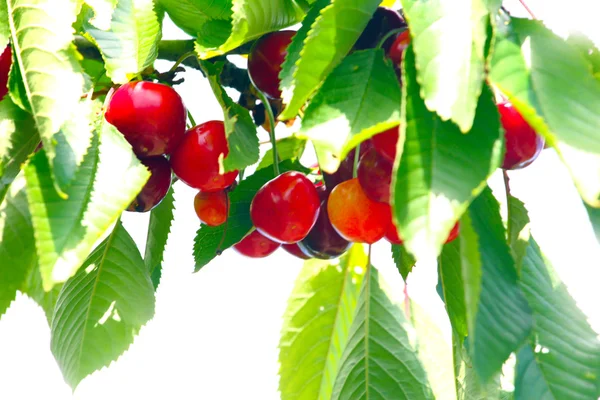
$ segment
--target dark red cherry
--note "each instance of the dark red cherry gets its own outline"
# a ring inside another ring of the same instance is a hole
[[[223,190],[233,184],[238,175],[238,170],[223,174],[219,173],[219,157],[225,157],[229,154],[229,150],[223,121],[210,121],[189,129],[171,156],[171,165],[176,176],[189,186],[205,192],[214,192]]]
[[[130,205],[127,210],[141,213],[149,211],[158,205],[167,194],[171,185],[171,168],[167,159],[162,156],[156,156],[154,157],[144,158],[140,160],[148,169],[151,174],[149,179],[141,191]]]
[[[248,71],[250,78],[256,87],[270,97],[275,99],[281,97],[279,73],[281,72],[281,66],[284,61],[287,54],[287,48],[291,42],[293,37],[297,33],[294,31],[285,30],[266,34],[256,41],[251,50],[248,57]]]
[[[410,33],[408,29],[398,35],[391,46],[387,52],[387,56],[391,59],[394,65],[398,66],[401,64],[403,55],[404,52],[409,45],[411,41]]]
[[[253,258],[264,258],[275,252],[281,245],[265,237],[256,230],[254,230],[237,244],[233,246],[236,251],[245,256]]]
[[[212,192],[205,192],[199,191],[195,197],[194,202],[195,211],[201,222],[209,226],[213,226],[214,227],[222,225],[227,220],[229,207],[229,199],[226,191]]]
[[[140,157],[170,154],[178,144],[184,135],[186,128],[187,111],[180,96],[174,89],[166,85],[158,83],[138,81],[124,84],[116,90],[110,99],[105,114],[106,120],[117,128],[131,144],[134,151]]]
[[[389,160],[393,162],[395,161],[397,150],[397,144],[399,137],[399,126],[395,127],[375,135],[371,139],[372,145],[378,152]]]
[[[371,149],[361,157],[358,167],[358,172],[357,176],[364,192],[371,200],[390,204],[390,193],[392,177],[393,165],[390,161],[381,155],[375,149]]]
[[[330,191],[340,183],[347,181],[353,178],[354,161],[356,152],[353,148],[341,163],[337,171],[331,174],[323,172],[323,180],[328,191]],[[367,140],[360,144],[360,153],[359,157],[364,155],[369,150],[372,148],[371,140]]]
[[[386,204],[373,201],[365,194],[357,178],[355,178],[340,184],[334,188],[330,195],[327,208],[331,224],[342,237],[351,242],[372,244],[380,240],[384,236],[390,217],[390,207]]]
[[[391,9],[384,7],[378,7],[359,38],[353,49],[360,50],[375,48],[383,38],[387,34],[392,30],[401,28],[406,26],[406,23],[399,13]],[[391,46],[394,41],[394,37],[392,36],[385,41],[383,47],[386,51]]]
[[[299,246],[297,242],[293,244],[285,244],[281,245],[284,250],[289,253],[301,259],[306,260],[310,259],[311,257],[304,253]]]
[[[505,131],[506,153],[503,161],[502,168],[508,170],[524,168],[532,163],[539,155],[544,147],[545,141],[524,119],[518,111],[508,102],[503,102],[498,104],[502,125]]]
[[[299,242],[306,237],[316,222],[319,212],[320,203],[319,196],[312,182],[303,174],[295,171],[291,171],[282,174],[265,184],[256,194],[251,204],[250,213],[253,224],[262,234],[275,241],[289,244]]]
[[[7,87],[10,69],[12,64],[12,52],[10,43],[4,50],[0,56],[0,99],[1,101],[8,92],[8,87]]]

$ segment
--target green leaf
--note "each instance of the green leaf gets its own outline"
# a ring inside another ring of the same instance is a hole
[[[541,22],[513,18],[503,32],[498,33],[490,68],[490,81],[504,93],[524,117],[557,151],[569,169],[582,196],[587,203],[600,208],[600,138],[597,128],[600,124],[600,81],[594,77],[592,65],[589,58],[583,56],[578,48],[572,46],[546,28]]]
[[[467,350],[463,344],[463,340],[453,336],[454,359],[455,377],[457,393],[457,400],[496,400],[505,399],[501,396],[500,385],[500,381],[499,377],[486,384],[481,383],[475,371],[470,357]],[[469,343],[467,338],[465,344]]]
[[[82,24],[89,21],[93,26],[103,30],[109,30],[111,25],[113,14],[120,0],[84,0],[85,3],[80,12],[79,18],[83,18],[84,20]],[[89,10],[93,10],[93,15],[90,20]]]
[[[210,0],[158,0],[158,4],[165,9],[174,23],[188,34],[195,37],[201,32],[206,33],[211,33],[215,34],[215,38],[205,38],[205,40],[216,39],[218,44],[224,42],[231,33],[232,4],[232,0],[222,0],[218,1]],[[215,28],[220,28],[221,32],[219,34]]]
[[[487,383],[499,372],[511,353],[518,350],[530,333],[533,322],[531,311],[517,281],[517,272],[506,239],[498,203],[490,190],[486,189],[472,204],[469,210],[469,214],[476,237],[469,235],[462,243],[461,249],[466,257],[478,256],[481,263],[481,285],[474,330],[470,330],[470,349],[475,369],[483,383]],[[460,228],[468,227],[468,219],[462,219]]]
[[[269,32],[277,31],[295,24],[301,21],[304,13],[298,1],[294,0],[231,0],[232,5],[228,12],[232,14],[226,19],[212,19],[200,18],[194,25],[197,38],[196,45],[196,50],[201,60],[224,54],[251,40],[256,39]],[[172,0],[162,1],[162,5],[171,4]],[[202,3],[206,0],[196,0],[195,3]],[[170,11],[169,5],[165,10]]]
[[[8,12],[7,3],[4,1],[0,1],[0,48],[3,49],[9,44],[10,36],[11,38],[10,27],[8,21]]]
[[[588,59],[589,62],[592,69],[592,73],[596,79],[600,79],[600,51],[594,42],[589,38],[585,36],[579,32],[575,31],[576,32],[571,32],[567,40],[569,44],[578,49],[583,56]]]
[[[63,282],[74,274],[90,252],[93,246],[128,206],[142,188],[149,177],[149,173],[132,152],[131,147],[120,133],[108,123],[102,123],[99,129],[102,133],[94,136],[93,143],[77,173],[77,179],[67,192],[68,198],[63,200],[53,186],[45,152],[37,153],[25,170],[27,181],[27,192],[35,233],[37,251],[45,289],[49,290],[56,282]]]
[[[277,141],[277,153],[280,161],[299,159],[301,158],[306,147],[306,140],[292,136]],[[269,149],[265,154],[259,164],[257,170],[272,166],[273,164],[273,156],[272,149]]]
[[[163,261],[167,242],[170,232],[174,216],[175,204],[173,187],[171,187],[168,193],[158,206],[151,211],[144,258],[145,264],[153,279],[154,288],[157,289],[160,279]]]
[[[401,96],[400,86],[391,62],[384,57],[383,50],[367,50],[353,53],[331,72],[306,109],[299,136],[310,139],[315,147],[320,167],[326,172],[334,173],[341,162],[349,152],[363,141],[382,131],[399,125]]]
[[[464,295],[465,306],[467,327],[469,332],[474,333],[476,329],[476,318],[478,314],[478,310],[480,298],[482,291],[483,260],[480,254],[479,237],[473,226],[470,214],[465,212],[461,220],[461,230],[459,242],[460,250],[460,258]]]
[[[43,282],[41,272],[39,268],[39,264],[37,262],[29,270],[21,287],[19,290],[35,301],[40,306],[44,312],[49,325],[51,326],[52,318],[59,294],[62,289],[62,284],[55,285],[50,291],[46,292],[43,287]]]
[[[306,262],[297,279],[286,309],[279,347],[280,375],[279,388],[282,400],[295,400],[330,399],[342,354],[347,342],[351,325],[353,321],[363,276],[368,264],[367,256],[362,245],[354,245],[350,251],[340,259],[329,261],[310,260]]]
[[[396,267],[404,280],[405,281],[415,265],[415,261],[414,257],[407,252],[405,246],[392,244],[391,248],[392,250],[392,257],[396,266]]]
[[[194,249],[195,271],[198,271],[210,262],[218,255],[218,250],[223,251],[231,247],[241,241],[253,228],[250,216],[250,206],[256,192],[265,184],[269,181],[274,178],[273,171],[269,168],[265,168],[257,171],[252,175],[242,181],[235,190],[230,193],[230,207],[226,230],[224,225],[217,227],[211,227],[203,224],[198,231],[195,240]],[[285,161],[280,164],[281,173],[291,170],[297,170],[305,173],[309,171],[299,164],[289,161]]]
[[[413,51],[408,47],[403,64],[404,72],[403,114],[400,138],[405,137],[402,154],[397,158],[392,184],[392,203],[394,216],[408,251],[412,253],[418,261],[432,259],[440,254],[442,247],[455,223],[465,211],[472,200],[485,188],[487,180],[501,163],[503,154],[503,134],[500,128],[499,116],[491,93],[487,88],[481,95],[471,133],[464,135],[452,122],[444,122],[435,114],[428,110],[419,94],[420,90]]]
[[[396,400],[400,395],[405,399],[426,400],[434,398],[422,365],[418,358],[415,345],[412,341],[413,332],[405,317],[401,305],[390,296],[390,291],[375,268],[369,267],[364,279],[348,343],[344,351],[331,399],[335,400],[344,399],[352,400],[374,398]]]
[[[73,278],[66,282],[59,296],[51,328],[51,348],[66,381],[74,390],[82,379],[93,372],[107,366],[128,349],[139,329],[153,317],[155,304],[154,291],[148,272],[134,242],[119,221],[110,236],[90,254],[84,265]]]
[[[471,130],[483,84],[486,58],[485,52],[490,12],[497,12],[499,5],[489,0],[474,0],[466,2],[451,2],[440,0],[425,1],[419,0],[402,0],[403,10],[409,24],[416,57],[417,79],[421,85],[420,92],[429,110],[435,111],[445,120],[452,120],[459,126],[461,131],[466,133]]]
[[[313,6],[300,31],[293,40],[280,74],[283,101],[286,107],[279,118],[285,120],[294,118],[300,109],[323,82],[329,74],[343,59],[347,55],[367,24],[380,2],[379,0],[319,0]],[[302,48],[298,43],[303,43]]]
[[[147,68],[152,66],[158,55],[158,43],[162,37],[161,25],[154,10],[154,0],[121,0],[117,2],[108,30],[99,23],[94,21],[84,25],[87,33],[97,45],[101,51],[105,63],[107,74],[115,83],[123,84]]]
[[[587,317],[579,310],[564,284],[558,280],[552,266],[545,262],[540,250],[532,238],[521,268],[521,286],[529,304],[533,310],[535,347],[527,346],[519,352],[515,393],[515,400],[535,399],[582,399],[596,400],[600,394],[600,389],[597,385],[600,375],[600,344],[597,333],[592,330],[587,321]]]
[[[252,118],[248,110],[232,100],[220,84],[220,77],[224,64],[222,61],[214,64],[210,62],[203,62],[199,64],[205,73],[216,97],[223,110],[225,127],[229,149],[229,154],[223,161],[223,167],[225,172],[244,169],[246,167],[255,164],[259,159],[259,144],[256,127]]]
[[[36,263],[36,256],[33,229],[29,212],[25,190],[25,180],[21,174],[8,191],[5,201],[0,206],[0,317],[2,316],[15,298],[17,290],[21,287],[28,270]]]
[[[468,328],[465,295],[465,282],[463,278],[463,265],[461,259],[461,248],[460,244],[461,238],[459,238],[445,246],[438,261],[440,282],[442,282],[442,286],[443,296],[447,312],[455,334],[462,340],[468,335]]]
[[[523,202],[511,195],[507,195],[508,207],[508,213],[509,217],[507,227],[509,243],[511,251],[517,270],[520,270],[522,260],[525,255],[528,245],[530,235],[529,222],[530,222],[528,212]]]
[[[598,243],[600,243],[600,208],[594,208],[586,204],[585,206],[591,223],[597,238]]]
[[[72,43],[73,34],[71,25],[75,22],[79,8],[77,0],[4,0],[7,6],[12,41],[13,61],[9,83],[11,95],[16,104],[32,113],[36,128],[40,135],[51,167],[52,176],[61,197],[66,197],[66,191],[75,178],[78,169],[84,158],[92,137],[92,132],[89,126],[89,102],[80,102],[84,86],[84,79],[76,50]]]
[[[40,140],[39,136],[34,126],[33,120],[30,115],[17,107],[11,100],[8,95],[0,103],[0,204],[10,185],[21,170],[24,163],[29,155],[34,151]]]

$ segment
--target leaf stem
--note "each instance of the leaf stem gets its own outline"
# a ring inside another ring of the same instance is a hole
[[[196,126],[196,123],[189,109],[187,111],[188,118],[191,125],[187,128],[192,128]]]
[[[396,34],[400,34],[408,29],[407,27],[402,27],[404,28],[399,28],[389,31],[380,41],[376,47],[376,49],[378,49],[382,48],[386,41],[391,37]]]
[[[510,181],[507,170],[503,170],[503,177],[506,195],[507,218],[507,234],[510,239],[511,231],[510,205],[510,199],[511,195],[510,186]]]
[[[519,0],[519,1],[523,7],[529,14],[533,19],[537,19],[536,17],[532,11],[527,5],[524,0]]]
[[[353,178],[357,178],[358,168],[359,160],[360,156],[360,152],[361,144],[359,144],[355,149],[354,161],[353,166]]]
[[[266,95],[257,88],[256,91],[259,98],[265,107],[269,122],[269,134],[272,147],[273,159],[273,164],[274,172],[276,177],[280,175],[279,164],[279,158],[277,150],[277,145],[275,133],[275,118],[271,107]]]
[[[226,219],[222,236],[216,251],[217,256],[220,256],[223,252],[223,251],[222,247],[227,234],[229,218],[230,206],[229,193],[229,189],[225,189],[225,193],[227,197],[226,206],[226,213],[227,217]]]
[[[175,63],[168,72],[169,74],[175,72],[176,69],[187,59],[193,56],[195,56],[195,52],[193,51],[189,51],[180,56]]]

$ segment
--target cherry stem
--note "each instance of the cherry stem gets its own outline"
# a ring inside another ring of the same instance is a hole
[[[537,19],[536,17],[532,11],[527,5],[524,0],[519,0],[519,1],[523,7],[529,14],[533,19]]]
[[[273,159],[273,165],[275,176],[280,176],[279,163],[279,159],[277,149],[277,143],[275,133],[275,118],[270,104],[264,93],[257,89],[256,91],[259,98],[263,104],[268,117],[269,123],[269,134],[272,147]]]
[[[196,123],[189,109],[187,110],[187,114],[190,124],[192,125],[187,128],[191,128],[196,126]]]
[[[356,147],[355,151],[353,167],[353,178],[357,178],[358,171],[358,167],[360,155],[360,150],[361,144],[360,144]]]
[[[175,63],[168,72],[168,74],[170,74],[174,73],[177,68],[187,59],[193,56],[195,56],[195,51],[190,51],[186,53],[185,53],[179,57]]]
[[[507,217],[507,234],[510,235],[511,233],[510,210],[510,199],[511,195],[510,186],[510,181],[507,170],[503,170],[503,176],[506,195]]]
[[[404,28],[399,28],[389,31],[380,41],[376,47],[376,49],[378,49],[382,48],[386,41],[391,37],[396,34],[399,34],[407,30],[407,27],[402,27]]]

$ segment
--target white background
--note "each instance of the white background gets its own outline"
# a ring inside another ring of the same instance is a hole
[[[73,394],[65,383],[49,349],[50,333],[43,312],[32,300],[20,295],[0,321],[0,398],[13,400],[46,398],[90,400],[97,399],[250,399],[271,400],[280,399],[277,390],[277,344],[285,302],[302,263],[281,250],[265,260],[249,260],[229,251],[198,273],[193,275],[192,243],[199,224],[193,211],[194,191],[179,183],[176,187],[176,219],[168,245],[162,282],[158,290],[155,318],[144,327],[129,350],[109,368],[97,372],[85,379]],[[583,208],[569,177],[552,150],[547,150],[530,168],[511,173],[513,193],[524,200],[530,210],[533,233],[596,330],[600,332],[598,283],[600,252]],[[529,0],[528,3],[536,15],[561,34],[575,27],[600,42],[595,1],[587,0],[556,1]],[[177,88],[198,122],[221,118],[222,114],[206,82],[198,72],[186,73],[186,83]],[[435,290],[435,267],[420,266],[409,281],[409,292],[412,298],[427,309],[447,332],[448,322]],[[393,271],[387,244],[378,244],[375,249],[374,262],[400,292],[402,284]],[[144,246],[147,217],[128,214],[125,218],[126,226],[140,246]],[[169,24],[165,30],[166,38],[185,38]],[[504,3],[517,15],[523,15],[517,0]],[[493,187],[503,190],[499,175],[492,179]],[[157,63],[159,70],[168,70],[169,63]]]

